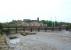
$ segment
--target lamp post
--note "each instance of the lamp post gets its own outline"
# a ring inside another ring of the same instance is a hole
[[[52,32],[54,29],[54,22],[52,22]],[[51,17],[51,20],[53,20],[53,17]]]

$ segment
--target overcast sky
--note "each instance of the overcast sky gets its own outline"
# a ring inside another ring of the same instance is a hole
[[[0,0],[0,22],[8,22],[12,20],[18,20],[22,19],[20,20],[25,19],[37,19],[38,16],[40,19],[40,20],[44,20],[42,19],[47,20],[53,20],[60,21],[71,22],[71,16],[70,18],[71,14],[70,15],[71,11],[71,0]]]

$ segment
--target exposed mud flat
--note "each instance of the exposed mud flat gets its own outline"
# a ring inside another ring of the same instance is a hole
[[[10,43],[9,44],[10,47],[15,47],[14,48],[14,50],[71,50],[71,32],[63,30],[64,31],[60,31],[48,32],[34,32],[38,34],[32,35],[23,36],[19,34],[16,36],[20,37],[18,39],[14,39],[14,41],[12,40],[9,41]],[[11,41],[13,42],[12,44]],[[20,42],[15,42],[18,41]],[[12,45],[13,45],[14,46],[12,46]]]

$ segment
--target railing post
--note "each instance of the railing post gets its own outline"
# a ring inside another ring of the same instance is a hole
[[[31,30],[32,33],[32,26],[30,30]]]
[[[25,32],[25,27],[23,27],[23,31]]]
[[[17,25],[16,27],[16,34],[17,32]]]
[[[38,28],[38,33],[40,30],[40,28]]]
[[[45,28],[45,32],[47,32],[47,28],[45,26],[44,30]]]

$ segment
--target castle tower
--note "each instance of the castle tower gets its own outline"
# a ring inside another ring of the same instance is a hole
[[[39,17],[37,17],[37,21],[39,22]]]

